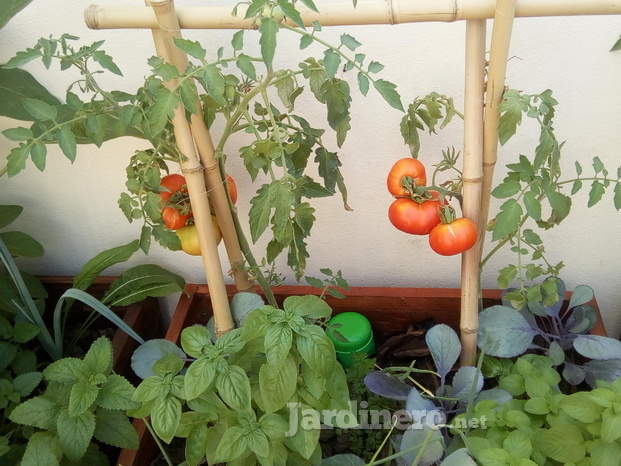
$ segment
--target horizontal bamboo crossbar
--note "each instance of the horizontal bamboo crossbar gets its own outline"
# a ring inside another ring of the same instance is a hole
[[[323,26],[352,25],[392,24],[419,22],[449,22],[493,18],[495,14],[495,0],[379,0],[374,2],[361,3],[355,8],[349,3],[321,5],[321,13],[316,13],[300,5],[299,9],[306,25],[310,26],[317,19]],[[587,0],[518,0],[515,17],[577,16],[586,15],[621,15],[621,1]],[[109,7],[90,5],[85,11],[85,22],[90,29],[151,29],[157,27],[157,21],[151,8],[137,6]],[[251,20],[244,20],[244,6],[240,5],[237,17],[232,17],[232,7],[176,7],[179,24],[182,29],[243,29],[251,26]]]

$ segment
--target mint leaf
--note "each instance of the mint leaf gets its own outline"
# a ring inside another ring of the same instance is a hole
[[[95,428],[95,420],[94,415],[90,411],[84,412],[76,416],[70,416],[67,410],[62,410],[58,417],[57,424],[57,430],[60,444],[67,458],[72,461],[77,461],[84,456],[92,438]]]
[[[135,450],[139,447],[139,440],[137,432],[125,414],[121,411],[104,409],[99,409],[96,414],[96,422],[95,429],[93,433],[94,437],[101,442],[120,448]]]

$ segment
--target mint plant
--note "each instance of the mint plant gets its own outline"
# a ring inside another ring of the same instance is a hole
[[[130,412],[131,416],[147,418],[159,438],[168,444],[176,437],[186,438],[186,463],[197,466],[205,457],[209,463],[249,464],[293,461],[297,464],[315,464],[321,460],[321,451],[318,445],[320,430],[319,425],[309,428],[300,413],[313,409],[317,414],[317,423],[334,424],[326,412],[331,409],[350,411],[346,374],[336,360],[332,343],[318,323],[331,315],[331,308],[317,296],[287,297],[281,310],[266,304],[247,314],[243,326],[225,334],[213,343],[209,330],[202,325],[183,329],[180,343],[185,355],[168,353],[153,365],[153,375],[144,379],[137,388],[133,398],[143,406]]]
[[[21,403],[11,411],[9,418],[12,422],[33,428],[21,461],[25,464],[59,464],[64,458],[73,462],[79,461],[88,452],[91,457],[106,460],[91,439],[121,448],[138,448],[138,436],[124,411],[136,407],[137,403],[131,399],[135,389],[124,377],[112,373],[112,347],[108,338],[102,337],[93,343],[83,359],[69,358],[60,359],[46,367],[42,373],[47,386],[44,392]]]

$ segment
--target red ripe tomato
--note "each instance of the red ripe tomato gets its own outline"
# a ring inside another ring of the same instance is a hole
[[[162,212],[162,218],[167,228],[171,230],[177,230],[182,227],[186,225],[187,220],[194,215],[190,212],[186,214],[181,213],[181,211],[174,207],[165,207]]]
[[[403,177],[411,177],[416,186],[426,186],[426,171],[424,166],[418,159],[410,158],[402,158],[395,163],[389,172],[387,180],[387,187],[389,192],[394,196],[405,196],[409,194],[403,186]]]
[[[448,223],[441,223],[434,227],[429,235],[429,243],[432,249],[437,253],[441,255],[448,256],[462,253],[468,250],[476,243],[478,236],[478,230],[475,224],[470,220],[464,217],[460,217]]]
[[[162,187],[167,189],[159,192],[163,204],[171,197],[171,195],[178,191],[187,192],[187,188],[183,188],[186,183],[184,176],[177,174],[170,174],[172,175],[167,175],[162,178],[160,183]]]
[[[238,193],[235,181],[234,180],[231,176],[227,174],[226,177],[228,183],[228,187],[229,195],[233,204],[236,204],[238,196]]]
[[[428,235],[432,229],[441,222],[439,210],[441,203],[435,192],[433,197],[435,198],[419,203],[409,198],[403,197],[397,199],[389,206],[388,215],[390,222],[398,229],[409,234],[422,235]]]

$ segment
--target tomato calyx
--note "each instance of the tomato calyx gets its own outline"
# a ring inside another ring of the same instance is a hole
[[[457,219],[456,214],[454,208],[450,205],[445,205],[438,206],[441,222],[441,223],[446,224],[452,223]]]

